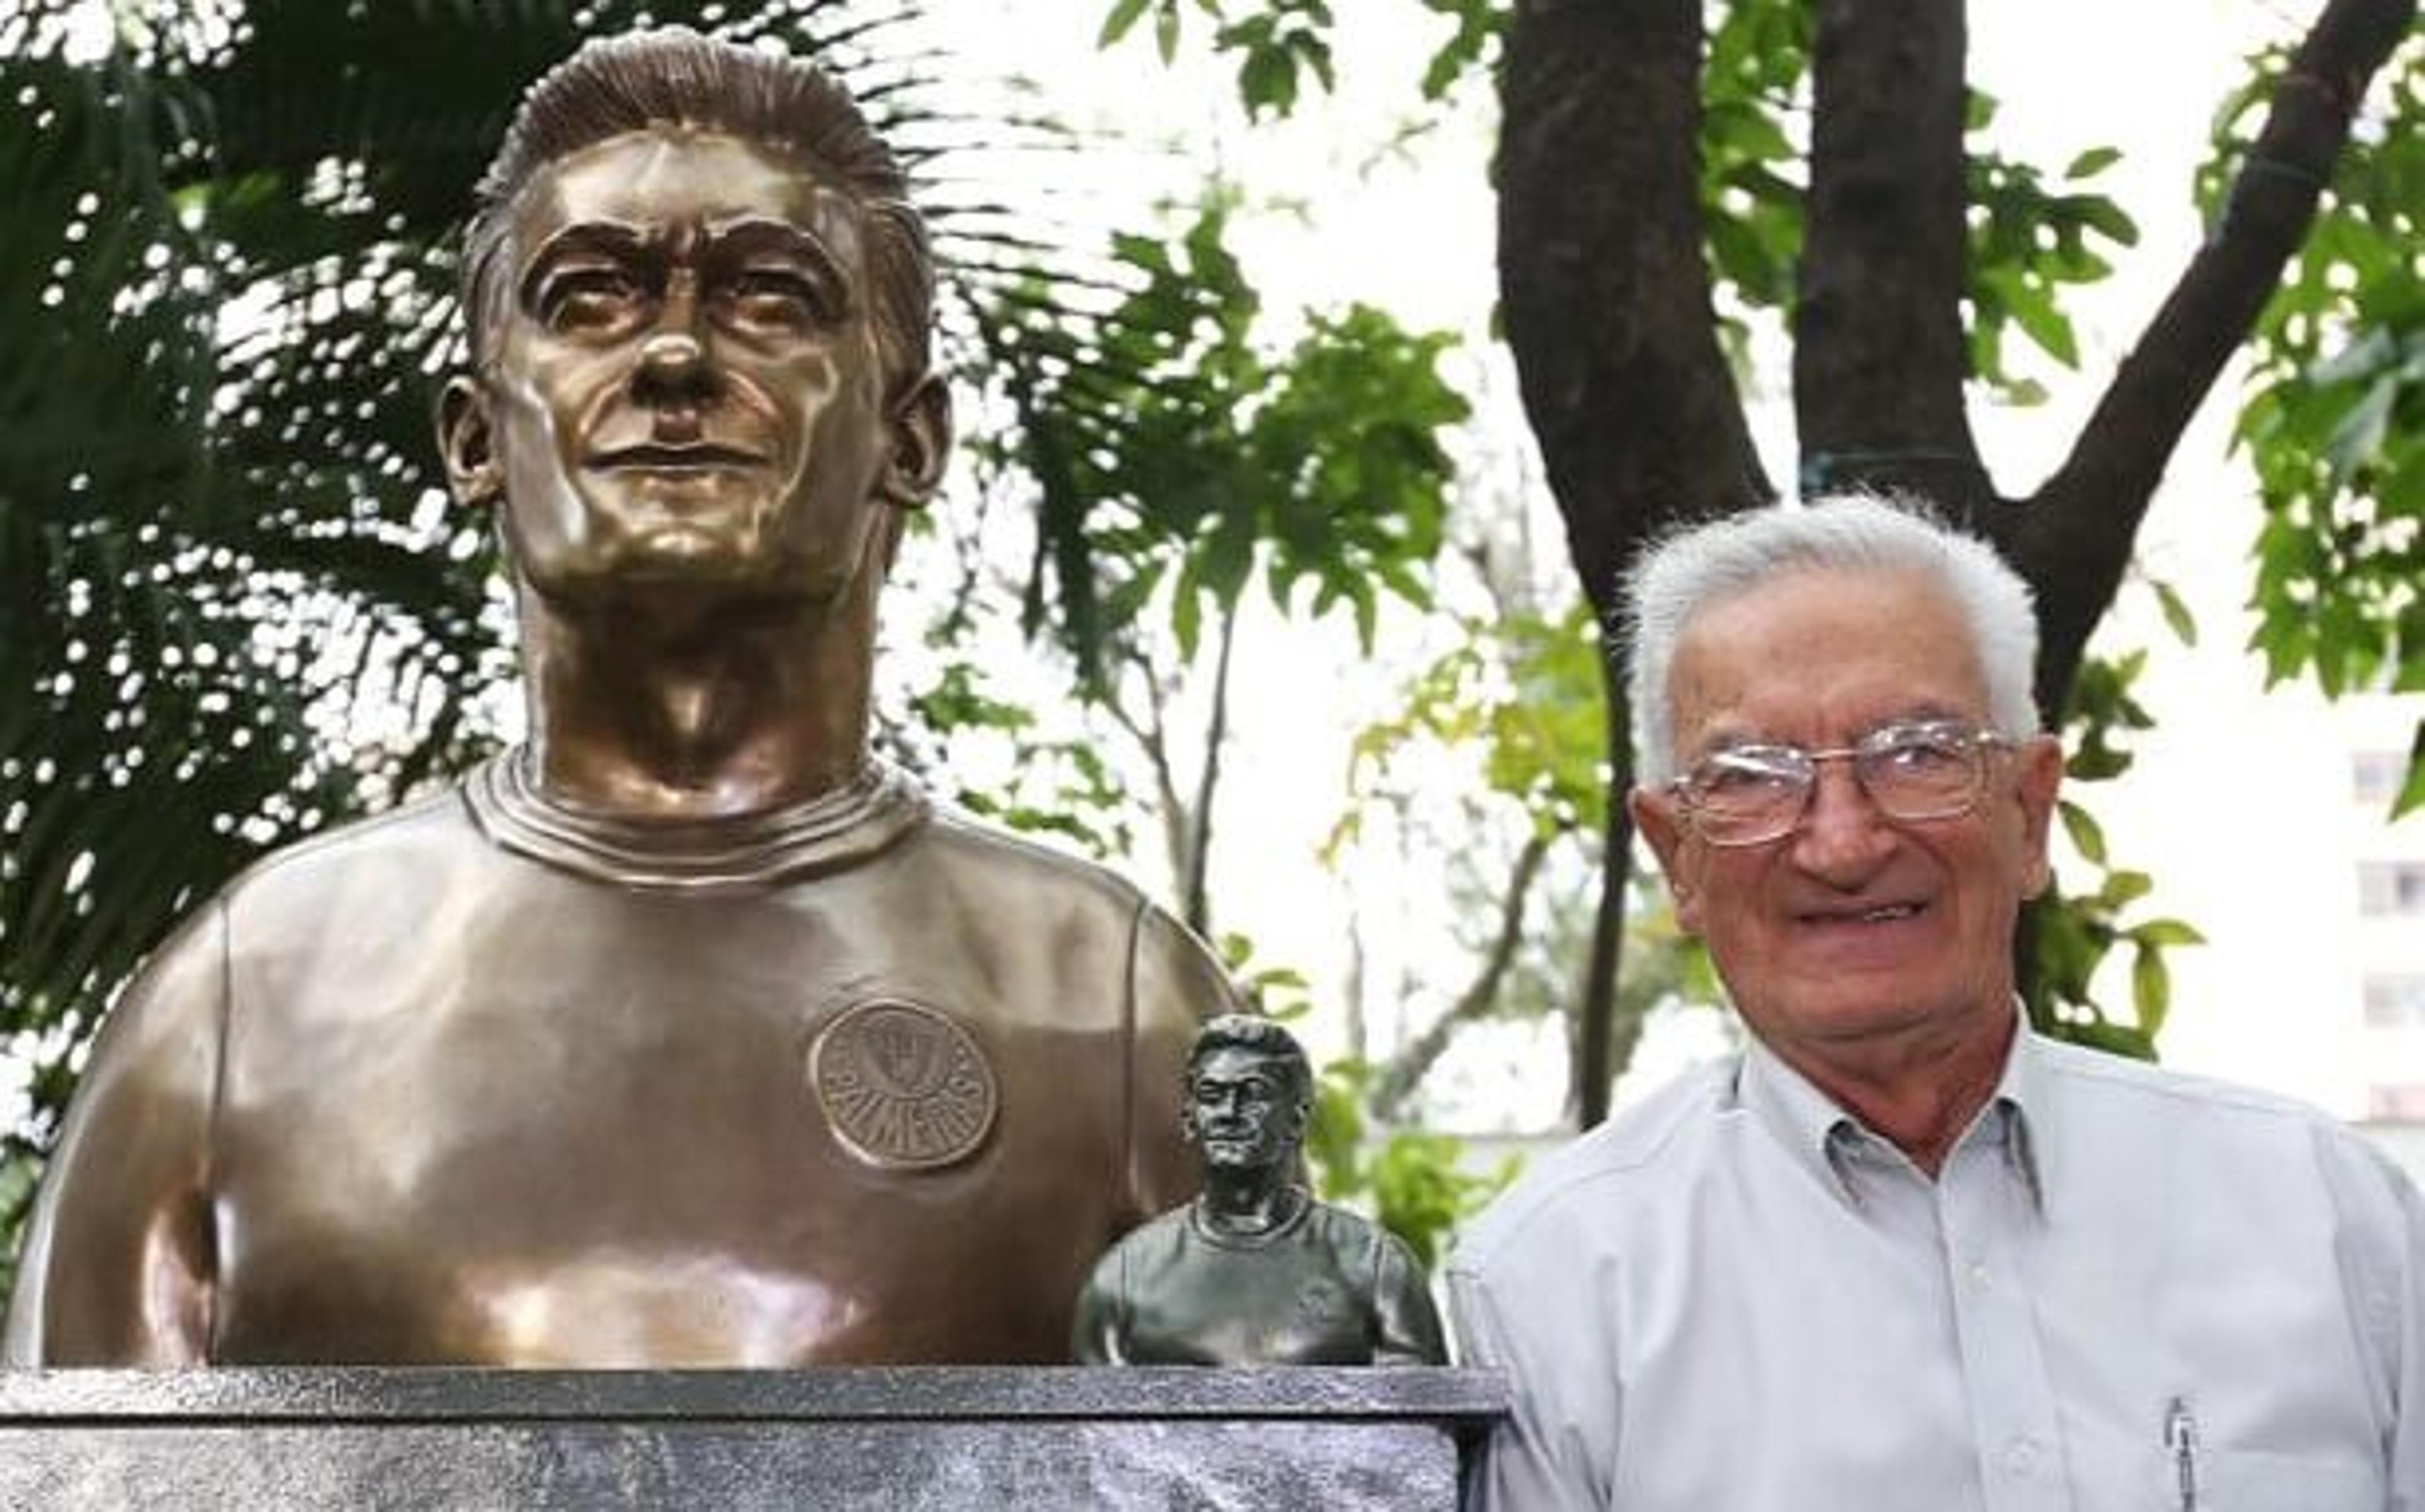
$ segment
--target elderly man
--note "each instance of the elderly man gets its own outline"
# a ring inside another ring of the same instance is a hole
[[[1099,1263],[1079,1302],[1072,1352],[1088,1363],[1238,1365],[1252,1364],[1348,1365],[1444,1363],[1447,1349],[1422,1269],[1396,1236],[1355,1214],[1313,1201],[1301,1179],[1300,1151],[1314,1094],[1310,1066],[1295,1039],[1276,1022],[1230,1014],[1205,1025],[1190,1056],[1183,1109],[1184,1129],[1202,1164],[1203,1187],[1196,1199],[1132,1232]]]
[[[931,266],[901,172],[843,92],[811,66],[670,30],[591,44],[533,88],[479,190],[463,287],[475,370],[446,390],[439,437],[458,500],[496,516],[519,597],[531,734],[460,787],[271,858],[202,910],[165,947],[113,1012],[51,1167],[13,1299],[7,1355],[17,1363],[440,1362],[512,1365],[742,1365],[1062,1359],[1075,1291],[1107,1243],[1192,1189],[1175,1095],[1190,1035],[1231,1001],[1221,973],[1196,942],[1116,878],[933,812],[912,780],[871,756],[867,712],[878,593],[905,518],[935,488],[950,436],[944,386],[927,365]]]
[[[2425,1508],[2425,1207],[2409,1183],[2353,1134],[2297,1106],[2039,1039],[2016,1012],[2010,956],[2017,909],[2048,881],[2046,836],[2062,759],[2031,708],[2035,625],[2026,587],[1984,545],[1874,499],[1745,514],[1668,540],[1631,580],[1631,692],[1643,780],[1630,805],[1666,873],[1679,923],[1704,940],[1751,1037],[1742,1055],[1676,1085],[1540,1164],[1478,1224],[1450,1269],[1451,1299],[1469,1358],[1510,1372],[1517,1409],[1475,1468],[1475,1504],[1485,1509],[1759,1509],[2367,1512]]]

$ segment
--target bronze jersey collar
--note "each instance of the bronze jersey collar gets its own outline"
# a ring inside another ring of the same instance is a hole
[[[568,807],[545,796],[532,777],[527,747],[515,746],[479,766],[463,781],[462,795],[475,825],[495,844],[510,851],[587,878],[634,886],[683,891],[773,884],[852,866],[881,851],[928,816],[929,801],[914,778],[897,767],[873,757],[853,783],[805,803],[759,814],[701,820],[643,821]]]

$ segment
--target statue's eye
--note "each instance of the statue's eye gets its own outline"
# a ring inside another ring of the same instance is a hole
[[[569,333],[615,329],[633,319],[648,298],[648,290],[631,272],[612,265],[576,265],[550,273],[540,283],[536,311],[540,321],[552,330]]]
[[[784,266],[761,266],[743,268],[729,280],[726,290],[728,307],[740,321],[750,325],[802,327],[832,319],[831,302],[818,282],[800,271]]]

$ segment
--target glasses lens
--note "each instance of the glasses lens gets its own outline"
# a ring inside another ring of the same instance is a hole
[[[1899,820],[1949,817],[1966,810],[1977,797],[1983,767],[1981,739],[1978,732],[1957,724],[1932,724],[1887,728],[1862,741],[1854,761],[1860,784],[1883,812]]]
[[[1806,753],[1783,747],[1741,747],[1713,754],[1695,767],[1685,783],[1689,804],[1705,837],[1718,844],[1745,844],[1775,837],[1789,831],[1801,816],[1812,785],[1812,768]]]

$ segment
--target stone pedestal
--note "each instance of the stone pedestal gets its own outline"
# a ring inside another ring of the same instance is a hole
[[[591,1373],[305,1369],[0,1374],[0,1507],[87,1509],[487,1508],[827,1508],[1004,1512],[1004,1508],[1303,1508],[1453,1512],[1459,1449],[1504,1410],[1504,1382],[1492,1372],[1437,1369],[1234,1370],[924,1367],[813,1371]]]

